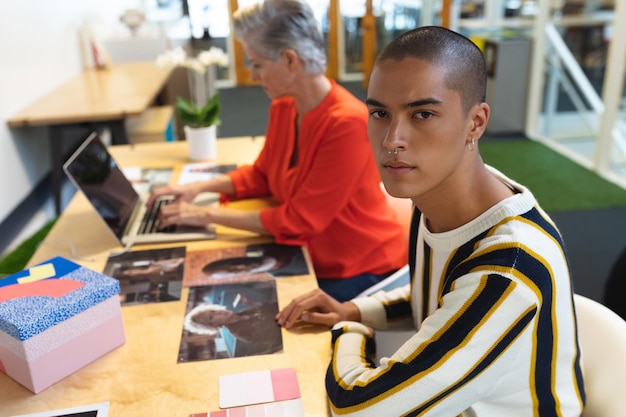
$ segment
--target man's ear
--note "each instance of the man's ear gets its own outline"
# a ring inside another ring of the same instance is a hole
[[[490,112],[490,108],[488,104],[483,102],[474,106],[470,111],[470,116],[471,120],[470,127],[470,136],[477,140],[481,137],[486,129],[489,118]]]

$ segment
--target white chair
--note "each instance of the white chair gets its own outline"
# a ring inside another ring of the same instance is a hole
[[[611,310],[598,302],[577,294],[574,299],[577,314],[579,338],[582,354],[582,364],[587,402],[581,417],[611,417],[626,416],[626,321]]]

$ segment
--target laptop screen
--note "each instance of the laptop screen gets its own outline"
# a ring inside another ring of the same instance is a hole
[[[136,205],[139,200],[139,196],[98,137],[94,131],[64,165],[64,169],[70,178],[88,199],[96,210],[120,240],[122,237]]]

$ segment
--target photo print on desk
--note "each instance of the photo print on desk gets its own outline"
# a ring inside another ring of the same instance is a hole
[[[137,305],[180,300],[185,266],[186,247],[176,247],[128,252],[108,259],[103,273],[120,281],[120,301],[122,305]]]
[[[190,183],[209,180],[221,174],[225,174],[233,170],[237,167],[235,164],[223,165],[219,165],[207,163],[195,163],[184,165],[181,172],[178,183],[182,185]]]
[[[109,401],[101,403],[64,409],[23,415],[13,416],[11,417],[107,417],[109,409]]]
[[[281,352],[283,348],[281,329],[276,322],[275,317],[278,312],[276,285],[274,280],[190,287],[183,325],[178,362],[188,362],[270,354]]]
[[[243,245],[223,248],[193,251],[187,251],[186,265],[183,283],[186,287],[240,282],[248,282],[309,274],[309,270],[302,247],[269,243],[263,244]]]

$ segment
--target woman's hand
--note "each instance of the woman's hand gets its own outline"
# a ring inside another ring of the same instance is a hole
[[[321,290],[317,289],[292,300],[290,304],[277,314],[276,319],[278,324],[288,329],[292,327],[298,320],[315,324],[321,324],[330,327],[341,321],[360,321],[360,312],[354,303],[348,302],[341,303],[336,300]]]
[[[159,229],[162,229],[172,225],[197,226],[202,227],[211,223],[211,207],[203,207],[189,203],[181,199],[180,199],[170,204],[164,205],[161,208],[159,216]]]
[[[203,191],[198,183],[179,185],[167,185],[154,189],[146,202],[146,207],[149,212],[156,200],[164,196],[172,196],[177,200],[188,202],[192,201],[197,195]]]

